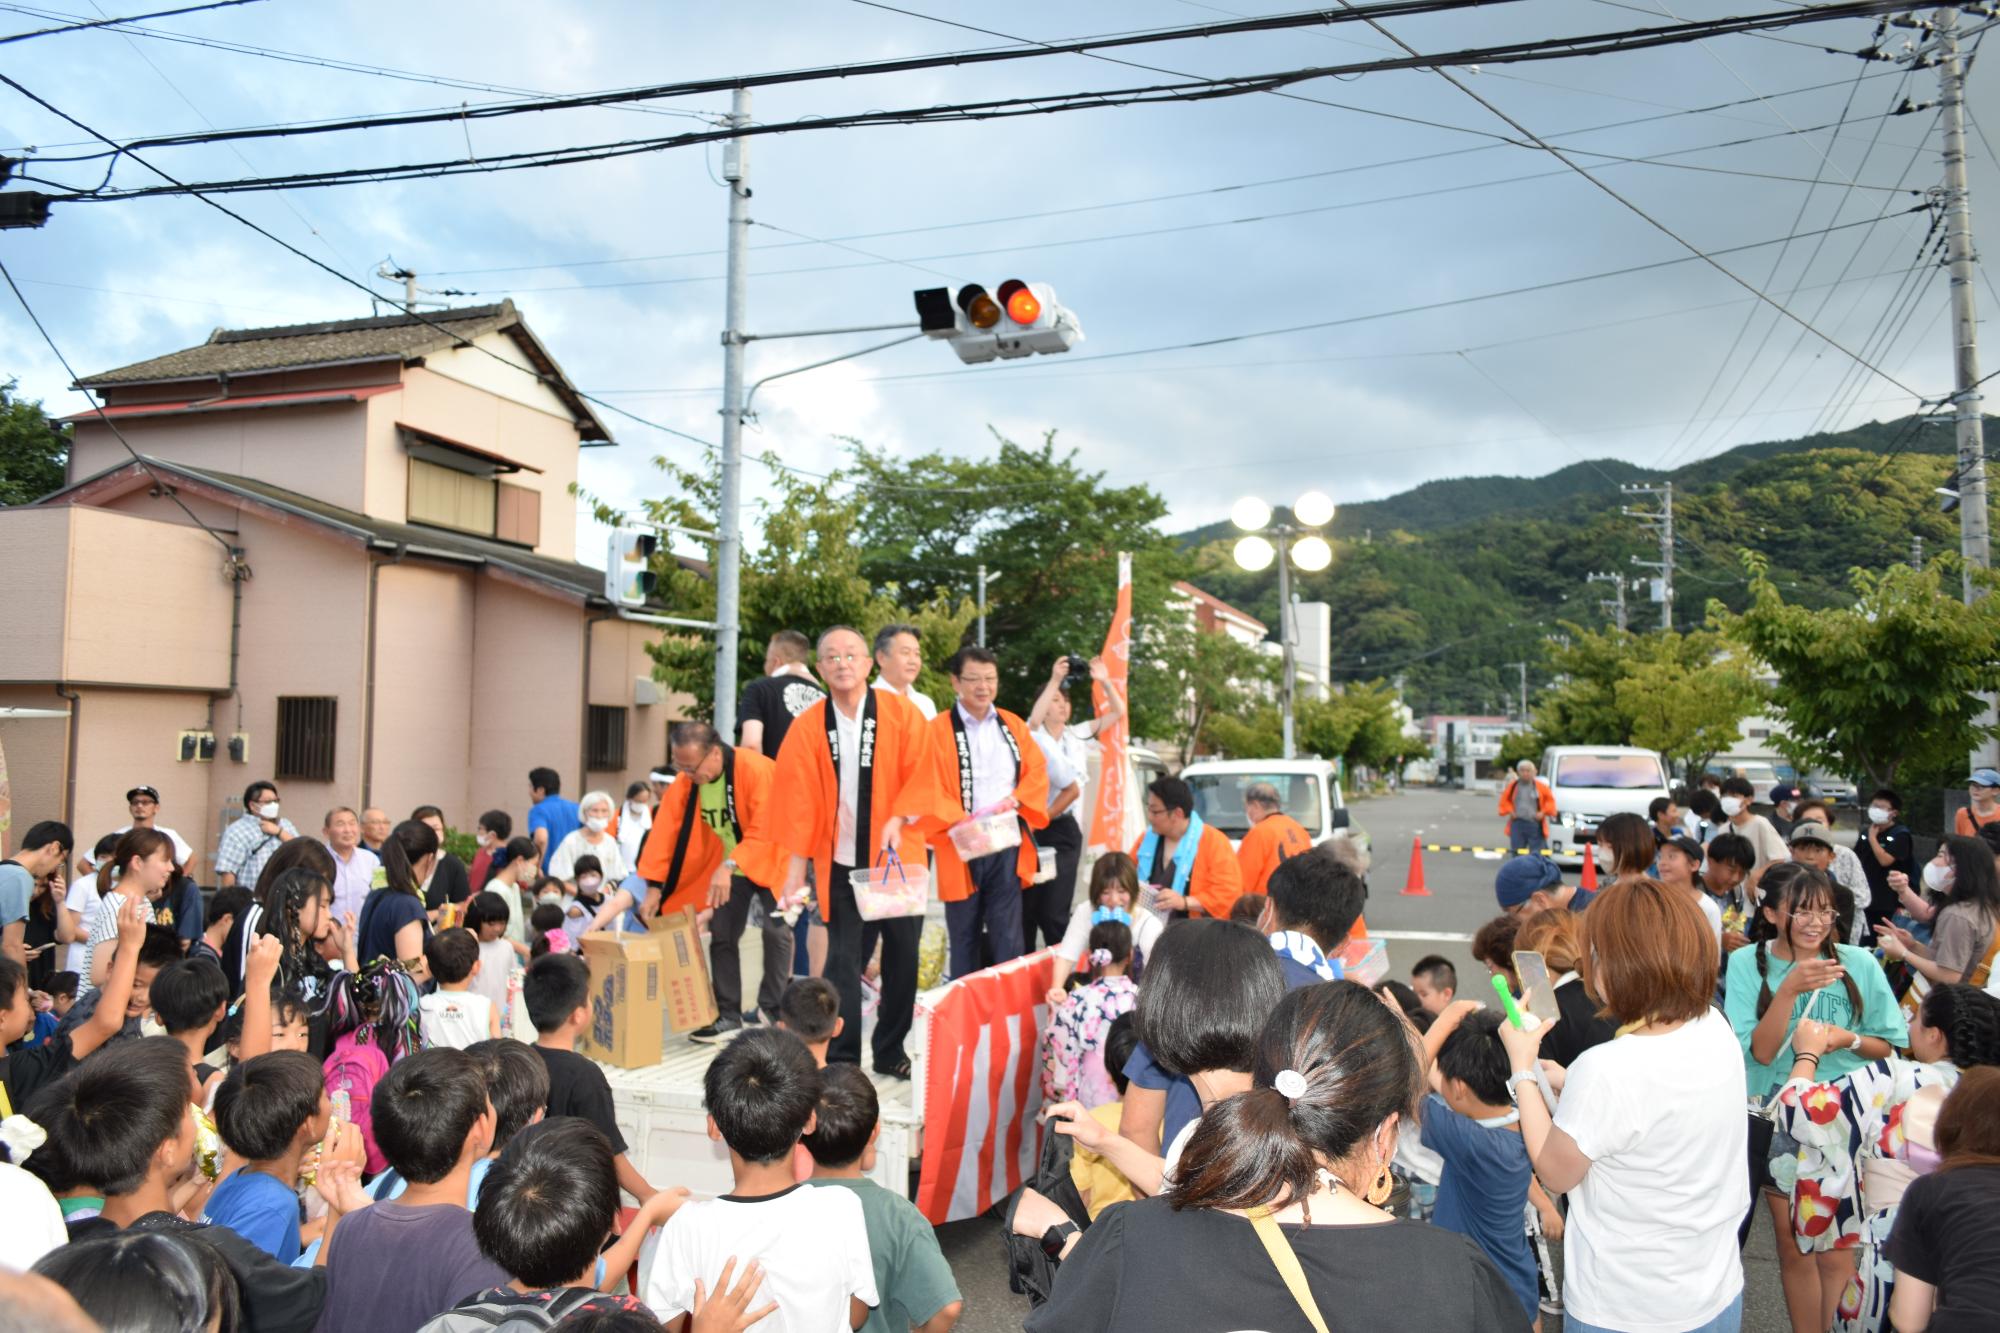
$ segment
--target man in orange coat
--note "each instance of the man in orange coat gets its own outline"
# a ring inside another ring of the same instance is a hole
[[[940,899],[946,904],[950,976],[963,977],[987,965],[1016,958],[1023,952],[1022,893],[1039,871],[1038,852],[1027,830],[1047,827],[1048,782],[1046,760],[1021,718],[993,704],[1000,684],[996,656],[981,646],[962,647],[947,667],[958,703],[928,724],[942,786],[944,827],[932,834]],[[976,814],[1013,813],[1024,827],[1018,845],[964,860],[947,831]]]
[[[778,753],[770,827],[772,841],[791,858],[779,897],[782,906],[802,900],[808,863],[815,868],[820,913],[830,937],[824,975],[839,992],[843,1027],[829,1047],[828,1061],[859,1064],[861,1051],[861,921],[849,877],[855,870],[894,860],[917,872],[926,866],[922,822],[939,818],[942,803],[933,751],[922,716],[904,697],[868,686],[868,643],[854,629],[840,625],[820,635],[817,668],[831,693],[796,716]],[[908,1078],[910,1065],[902,1047],[913,1018],[921,916],[883,920],[882,992],[872,1047],[876,1072]]]
[[[708,722],[677,722],[669,734],[669,758],[676,778],[665,790],[637,863],[637,873],[648,884],[648,912],[711,911],[711,971],[719,1012],[718,1020],[690,1034],[692,1040],[709,1044],[725,1041],[745,1026],[739,945],[753,897],[764,900],[763,970],[757,1005],[771,1017],[789,980],[793,948],[792,927],[780,916],[771,886],[782,882],[783,866],[765,831],[775,763],[754,751],[726,745]]]
[[[1509,839],[1509,849],[1513,852],[1530,851],[1538,854],[1547,851],[1547,820],[1556,816],[1557,811],[1552,791],[1547,782],[1538,777],[1535,763],[1525,759],[1517,763],[1515,776],[1510,779],[1500,794],[1498,810]]]
[[[1145,803],[1149,828],[1132,850],[1141,885],[1155,888],[1154,907],[1175,917],[1207,916],[1225,919],[1242,890],[1241,869],[1225,833],[1204,823],[1195,811],[1192,790],[1179,777],[1163,776],[1149,784]]]
[[[1243,892],[1265,894],[1271,873],[1283,862],[1310,849],[1312,840],[1301,824],[1282,812],[1280,798],[1274,783],[1259,781],[1249,785],[1244,794],[1244,807],[1251,826],[1238,844],[1236,854],[1240,870]]]

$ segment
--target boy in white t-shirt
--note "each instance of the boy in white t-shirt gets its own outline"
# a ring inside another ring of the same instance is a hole
[[[775,1301],[776,1309],[756,1326],[760,1333],[819,1333],[838,1328],[860,1329],[879,1300],[860,1198],[850,1191],[813,1188],[794,1181],[791,1160],[794,1147],[813,1128],[822,1077],[805,1045],[788,1031],[756,1028],[735,1039],[709,1066],[704,1079],[709,1136],[728,1145],[734,1183],[731,1194],[681,1207],[665,1225],[644,1288],[645,1303],[670,1326],[693,1308],[697,1289],[713,1294],[728,1262],[739,1276],[754,1261],[762,1264],[763,1281],[752,1307]]]
[[[468,989],[480,969],[480,945],[469,929],[453,928],[433,933],[425,943],[424,956],[439,989],[421,999],[419,1007],[422,1035],[426,1047],[464,1048],[501,1035],[499,1009],[484,995]]]

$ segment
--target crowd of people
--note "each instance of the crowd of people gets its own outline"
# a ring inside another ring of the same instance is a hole
[[[1059,661],[1027,717],[999,708],[996,656],[967,646],[944,666],[956,700],[940,713],[914,685],[925,664],[914,628],[776,635],[732,739],[697,721],[674,726],[665,767],[625,791],[564,796],[557,771],[533,769],[526,818],[486,811],[469,863],[450,854],[442,811],[331,810],[309,837],[284,816],[276,783],[253,782],[216,850],[210,893],[149,786],[128,793],[131,823],[81,850],[61,823],[30,827],[0,878],[0,1328],[157,1330],[951,1329],[966,1306],[932,1229],[907,1199],[873,1181],[879,1079],[906,1078],[922,918],[898,904],[942,901],[954,977],[1048,946],[1055,954],[1039,1048],[1046,1145],[1033,1180],[1007,1207],[1011,1267],[1033,1330],[1213,1329],[1527,1330],[1559,1310],[1566,1329],[1690,1333],[1741,1327],[1745,1237],[1769,1225],[1794,1331],[1992,1328],[2000,1297],[2000,1000],[1987,987],[2000,939],[2000,773],[1974,773],[1972,810],[1920,868],[1896,792],[1873,793],[1859,837],[1837,835],[1828,805],[1780,787],[1763,816],[1741,778],[1687,790],[1596,830],[1605,884],[1585,889],[1541,854],[1508,858],[1472,952],[1498,979],[1498,1007],[1440,955],[1370,989],[1345,976],[1366,893],[1366,856],[1344,837],[1315,846],[1269,782],[1245,789],[1246,836],[1234,847],[1174,776],[1143,790],[1147,829],[1131,848],[1098,854],[1077,897],[1085,741],[1123,712],[1115,689],[1085,724],[1070,723],[1073,663]],[[702,1087],[709,1134],[727,1150],[734,1187],[713,1200],[647,1177],[620,1130],[605,1070],[576,1049],[592,1021],[585,934],[685,911],[707,927],[719,1019],[693,1037],[717,1046]],[[1542,836],[1546,788],[1528,768],[1501,801],[1524,853]],[[740,944],[754,924],[763,947],[754,1000],[745,993]]]

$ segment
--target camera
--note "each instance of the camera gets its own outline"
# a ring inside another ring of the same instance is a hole
[[[1063,689],[1068,690],[1088,682],[1090,678],[1090,666],[1088,658],[1071,654],[1065,657],[1067,672],[1062,683]]]

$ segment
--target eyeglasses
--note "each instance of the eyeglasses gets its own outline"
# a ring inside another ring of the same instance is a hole
[[[1793,920],[1811,923],[1832,923],[1836,918],[1836,912],[1831,909],[1815,909],[1813,910],[1796,910],[1790,913]]]
[[[852,654],[823,655],[818,660],[824,665],[847,665],[859,663],[864,660],[860,655]]]

